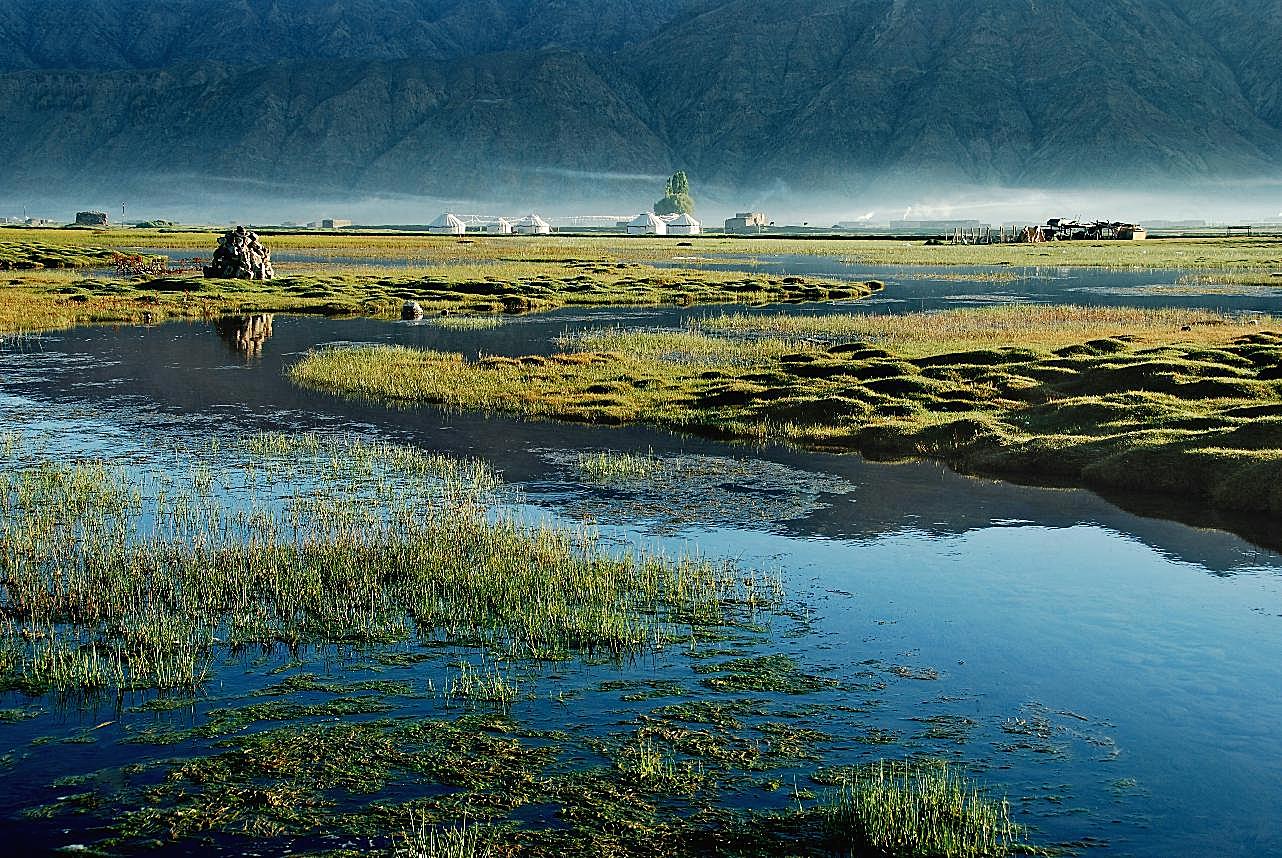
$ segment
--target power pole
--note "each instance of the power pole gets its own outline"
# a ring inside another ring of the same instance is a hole
[[[123,226],[125,221],[126,213],[126,202],[122,201],[121,204],[121,225]]]

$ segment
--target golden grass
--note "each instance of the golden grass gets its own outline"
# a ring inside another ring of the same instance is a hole
[[[1165,268],[1265,270],[1282,267],[1282,238],[1260,237],[1154,239],[1144,242],[1063,242],[1029,245],[929,246],[922,240],[818,239],[712,236],[651,238],[615,236],[467,236],[462,238],[414,233],[378,234],[355,232],[341,234],[289,233],[264,230],[265,243],[273,250],[337,256],[390,256],[446,262],[459,260],[542,261],[586,260],[609,261],[656,261],[729,254],[742,258],[792,254],[838,257],[857,263],[929,265],[1094,266],[1121,268]],[[108,230],[14,230],[0,232],[9,239],[33,238],[50,244],[190,248],[212,252],[218,233],[208,231]]]
[[[723,313],[692,322],[693,331],[734,336],[764,336],[789,339],[866,340],[891,349],[906,357],[919,357],[946,351],[1014,345],[1047,351],[1088,340],[1122,333],[1143,338],[1167,338],[1178,335],[1184,341],[1217,343],[1240,334],[1243,320],[1215,312],[1195,309],[1013,304],[978,308],[966,308],[905,314],[842,313],[807,315]]]
[[[552,356],[492,357],[470,362],[459,355],[389,347],[313,351],[289,373],[298,384],[343,395],[397,403],[420,402],[595,423],[643,422],[720,436],[781,440],[819,448],[857,450],[883,459],[935,457],[963,470],[998,475],[1022,475],[1121,490],[1168,491],[1230,509],[1282,513],[1282,336],[1277,319],[1243,320],[1200,311],[1020,306],[900,316],[735,316],[701,323],[718,331],[587,331],[564,340],[575,351]]]

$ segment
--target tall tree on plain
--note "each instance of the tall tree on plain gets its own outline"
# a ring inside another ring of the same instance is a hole
[[[694,214],[694,202],[689,192],[690,188],[688,177],[684,171],[677,171],[668,179],[665,190],[665,196],[654,205],[654,212],[659,215],[678,214]]]

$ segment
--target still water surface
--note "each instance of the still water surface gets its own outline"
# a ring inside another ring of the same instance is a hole
[[[706,310],[564,311],[519,319],[490,332],[449,331],[429,324],[277,317],[260,354],[246,355],[208,324],[76,329],[9,344],[0,353],[0,411],[6,425],[39,437],[52,453],[147,461],[158,448],[265,430],[346,431],[487,460],[524,491],[523,509],[532,516],[592,515],[620,543],[701,552],[781,574],[797,620],[780,620],[760,647],[795,656],[805,669],[845,682],[846,690],[817,695],[835,708],[818,726],[836,737],[824,751],[832,764],[920,753],[954,758],[1013,801],[1018,819],[1032,824],[1043,842],[1096,842],[1099,855],[1282,855],[1282,572],[1282,556],[1229,533],[1134,514],[1085,491],[1028,487],[962,477],[930,463],[880,465],[861,458],[727,444],[633,427],[610,429],[448,413],[432,408],[390,410],[296,389],[283,373],[308,348],[334,342],[388,342],[485,354],[548,352],[557,333],[593,324],[673,325]],[[0,729],[13,766],[0,774],[0,826],[9,842],[37,851],[87,840],[73,825],[22,819],[19,810],[57,796],[51,780],[175,753],[116,741],[141,717],[47,705],[44,716]],[[617,494],[582,485],[565,463],[574,453],[604,449],[748,462],[761,478],[714,480],[685,498]],[[628,666],[574,666],[530,679],[540,690],[591,687],[606,678],[691,678],[687,661],[663,652]],[[588,729],[604,729],[648,705],[588,699],[571,716]],[[265,668],[221,667],[215,686],[233,696],[265,683]],[[515,713],[534,725],[565,726],[565,708],[530,702]],[[36,736],[74,737],[117,715],[87,743],[30,746]],[[741,799],[751,807],[787,806],[788,795],[759,793]],[[892,744],[869,746],[869,735],[894,738]]]

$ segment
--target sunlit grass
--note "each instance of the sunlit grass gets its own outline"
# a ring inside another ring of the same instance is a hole
[[[244,447],[253,454],[238,471],[198,462],[158,483],[106,462],[30,461],[20,441],[4,441],[10,463],[0,475],[0,581],[4,587],[0,633],[0,683],[24,690],[197,689],[208,676],[210,660],[243,647],[369,645],[414,639],[474,644],[510,658],[565,658],[579,652],[618,657],[650,647],[670,624],[721,622],[744,587],[754,590],[752,576],[698,559],[608,552],[592,530],[525,523],[494,505],[498,479],[483,465],[405,449],[328,439],[255,436]],[[515,686],[506,675],[465,673],[450,686],[453,696],[510,703]]]
[[[892,240],[706,236],[674,238],[607,236],[467,236],[463,238],[410,233],[392,235],[295,233],[279,234],[269,229],[263,232],[268,248],[343,257],[392,255],[416,260],[459,261],[554,261],[572,259],[607,262],[626,261],[660,261],[705,256],[731,255],[745,260],[780,255],[830,256],[868,264],[942,265],[1009,265],[1018,267],[1095,266],[1119,268],[1262,269],[1282,265],[1282,239],[1270,236],[1188,239],[1154,239],[1144,242],[1059,242],[1044,244],[968,246],[931,246],[919,239]],[[132,230],[7,230],[1,236],[75,246],[94,245],[110,247],[164,247],[213,250],[218,233],[195,231],[164,231]]]
[[[876,854],[906,858],[989,858],[1026,853],[1026,831],[1011,820],[1008,802],[985,797],[976,785],[957,773],[945,761],[900,763],[882,762],[855,770],[824,807],[827,824],[834,837],[850,850],[874,850]]]
[[[1230,509],[1282,512],[1282,492],[1274,491],[1282,464],[1282,336],[1273,317],[1242,318],[1202,311],[1015,305],[895,316],[739,314],[701,319],[684,331],[603,329],[568,335],[560,344],[575,350],[549,356],[481,358],[398,347],[327,349],[312,352],[289,371],[292,379],[309,387],[389,403],[434,402],[450,407],[607,424],[638,422],[720,436],[784,441],[893,459],[936,457],[964,470],[1007,476],[1026,475],[1119,490],[1167,491]]]
[[[974,308],[965,308],[903,314],[842,313],[806,315],[723,313],[691,321],[692,332],[740,337],[767,337],[775,340],[840,342],[846,340],[864,340],[891,349],[904,356],[923,356],[944,351],[1014,345],[1025,348],[1050,350],[1093,339],[1122,333],[1133,336],[1179,336],[1183,339],[1222,340],[1226,330],[1241,330],[1241,317],[1198,309],[1065,305],[1013,304]]]

